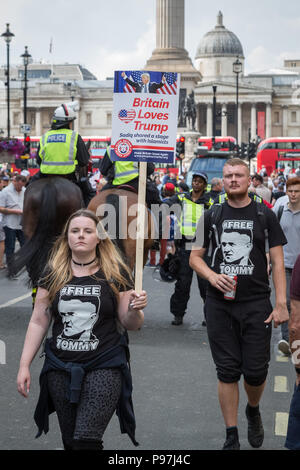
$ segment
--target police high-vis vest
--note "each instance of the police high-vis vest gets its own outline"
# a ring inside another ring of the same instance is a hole
[[[130,181],[138,177],[139,176],[138,163],[139,162],[128,161],[122,162],[124,161],[114,161],[114,178],[112,182],[113,185],[118,185],[125,184]],[[107,149],[107,152],[110,159],[110,145]]]
[[[198,222],[204,210],[204,204],[198,204],[187,198],[186,195],[182,194],[177,196],[182,203],[182,209],[179,224],[180,231],[183,236],[189,237],[193,237],[196,232]]]
[[[48,174],[59,174],[63,175],[73,173],[75,170],[78,163],[76,159],[77,149],[78,133],[70,129],[60,129],[58,130],[50,130],[43,135],[40,140],[40,148],[39,155],[42,161],[40,168],[41,173]]]

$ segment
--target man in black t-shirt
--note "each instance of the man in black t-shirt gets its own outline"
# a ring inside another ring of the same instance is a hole
[[[214,219],[216,212],[215,206],[204,214],[204,225],[203,240],[191,252],[190,265],[199,275],[208,281],[208,287],[205,307],[208,337],[219,380],[218,389],[220,403],[226,427],[226,440],[222,449],[240,449],[237,424],[239,393],[238,383],[242,374],[248,399],[246,414],[248,421],[248,440],[252,447],[258,448],[263,444],[264,432],[259,407],[259,403],[265,386],[270,356],[271,325],[273,320],[275,328],[288,318],[282,245],[287,242],[275,215],[265,206],[256,202],[249,197],[248,192],[251,180],[247,164],[242,160],[235,158],[227,161],[224,166],[223,173],[224,188],[229,198],[218,209],[218,220]],[[270,302],[270,289],[267,271],[266,249],[268,249],[273,269],[273,280],[276,293],[276,304],[274,309]],[[206,254],[211,255],[209,267],[203,259]]]

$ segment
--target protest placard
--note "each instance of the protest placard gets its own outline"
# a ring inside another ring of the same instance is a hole
[[[180,75],[176,73],[129,71],[116,71],[114,75],[114,91],[111,146],[110,157],[112,161],[129,161],[139,162],[138,208],[145,204],[146,178],[146,170],[147,162],[167,163],[172,164],[175,159],[180,81]],[[145,212],[139,209],[137,219],[136,255],[135,280],[135,289],[139,292],[142,288],[143,256],[145,217]]]

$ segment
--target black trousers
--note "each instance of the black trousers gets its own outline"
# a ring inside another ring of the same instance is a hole
[[[206,303],[206,314],[207,330],[212,356],[216,367],[218,379],[222,382],[227,383],[234,383],[239,381],[242,374],[247,383],[252,386],[260,386],[266,380],[270,358],[270,345],[272,330],[272,324],[265,324],[264,322],[269,316],[273,309],[268,297],[249,301],[237,302],[207,296]]]
[[[170,300],[170,310],[173,315],[182,317],[185,315],[187,306],[190,296],[190,290],[192,282],[193,276],[193,271],[189,264],[190,250],[186,250],[182,247],[177,248],[177,253],[180,259],[180,267],[179,271],[177,275],[177,280],[175,284],[175,290]],[[197,275],[198,286],[201,297],[204,303],[206,298],[207,281],[206,281]]]

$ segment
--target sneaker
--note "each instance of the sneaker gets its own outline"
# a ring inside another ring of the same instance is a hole
[[[221,450],[240,450],[240,444],[237,436],[233,434],[228,436],[223,446],[223,449]]]
[[[246,415],[248,422],[248,441],[253,448],[258,448],[262,446],[264,438],[264,430],[260,413],[259,411],[258,414],[254,416],[249,416],[248,408],[247,404],[246,411]]]
[[[173,325],[178,326],[183,324],[183,317],[181,316],[175,316],[174,320],[170,323]]]
[[[149,263],[151,262],[147,262],[145,266],[147,267],[156,268],[156,265],[154,264]]]
[[[283,339],[278,342],[278,350],[286,356],[290,356],[291,354],[291,353],[290,349],[289,344],[286,340]]]

